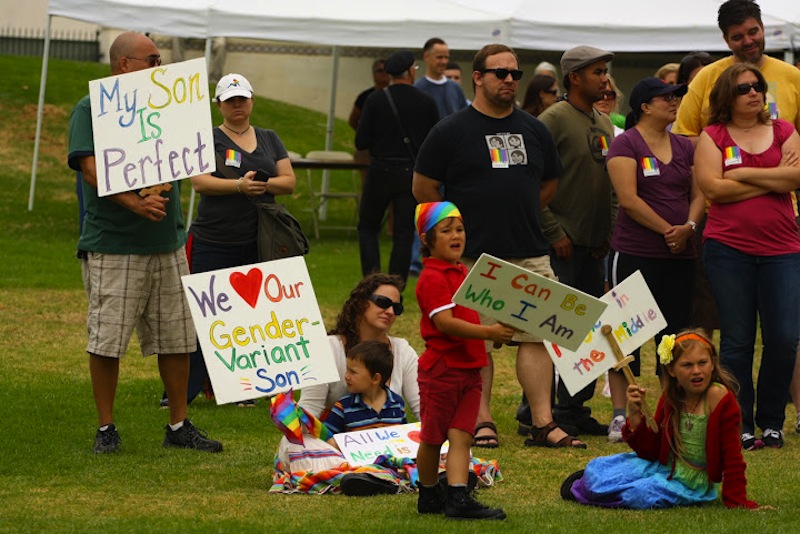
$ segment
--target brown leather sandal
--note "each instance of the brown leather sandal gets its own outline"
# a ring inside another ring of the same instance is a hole
[[[472,446],[476,447],[493,449],[499,447],[499,440],[496,426],[491,422],[483,422],[476,425]],[[477,435],[478,431],[484,429],[490,429],[493,433],[479,436]]]
[[[542,427],[537,427],[533,426],[531,430],[530,436],[525,442],[525,446],[533,446],[551,448],[567,448],[586,449],[587,445],[576,438],[575,436],[567,435],[557,442],[552,442],[547,439],[550,433],[557,428],[561,428],[553,421]]]

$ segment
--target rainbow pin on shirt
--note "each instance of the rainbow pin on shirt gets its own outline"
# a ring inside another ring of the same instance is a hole
[[[739,147],[734,145],[724,148],[724,166],[742,165],[741,151]]]
[[[225,166],[240,168],[242,156],[241,153],[231,149],[227,149],[225,152]]]
[[[660,174],[660,170],[658,166],[658,160],[654,157],[643,157],[641,160],[641,165],[644,177],[659,176]]]
[[[601,148],[601,152],[603,156],[606,156],[608,152],[609,148],[609,144],[608,137],[604,135],[600,135],[602,136],[599,136],[599,143]]]
[[[489,150],[493,168],[509,168],[509,154],[507,149],[503,148],[492,148]]]

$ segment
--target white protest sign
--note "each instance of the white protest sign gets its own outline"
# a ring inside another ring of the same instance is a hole
[[[217,403],[222,404],[260,397],[318,384],[338,381],[339,377],[308,271],[303,257],[293,257],[280,260],[184,276],[182,280]]]
[[[489,255],[482,254],[454,296],[452,302],[472,309],[525,332],[533,334],[572,350],[576,350],[608,304],[570,287]]]
[[[210,109],[211,96],[209,91],[205,59],[196,59],[91,81],[89,83],[95,151],[98,195],[104,196],[174,181],[205,173],[213,172],[216,168]]]
[[[574,395],[590,383],[615,365],[617,361],[607,338],[599,331],[604,324],[612,326],[612,332],[623,354],[630,354],[666,327],[667,323],[645,281],[638,270],[601,298],[608,305],[579,348],[574,353],[564,347],[550,343],[544,343],[568,391]]]
[[[392,455],[399,458],[408,458],[415,459],[419,448],[421,423],[417,422],[400,425],[396,425],[359,431],[340,433],[333,436],[340,450],[350,465],[365,465],[373,463],[379,455]],[[449,442],[445,442],[441,448],[441,454],[447,453]]]

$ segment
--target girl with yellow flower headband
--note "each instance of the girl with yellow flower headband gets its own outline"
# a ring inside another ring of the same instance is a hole
[[[647,509],[699,504],[716,500],[718,496],[717,486],[722,483],[721,494],[723,503],[730,508],[758,509],[759,505],[747,498],[744,460],[739,442],[741,414],[735,395],[735,381],[720,365],[717,351],[702,330],[685,330],[677,335],[663,336],[657,352],[663,369],[660,375],[662,394],[654,417],[659,430],[654,432],[648,427],[642,415],[642,408],[646,395],[645,390],[637,385],[629,385],[627,392],[627,419],[623,431],[624,439],[635,451],[593,459],[584,469],[570,475],[561,486],[562,498],[584,504],[616,508]]]

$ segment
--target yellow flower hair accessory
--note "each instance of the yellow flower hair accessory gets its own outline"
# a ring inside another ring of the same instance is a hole
[[[657,349],[660,363],[667,366],[673,359],[673,348],[675,344],[676,335],[663,335],[661,341]]]

